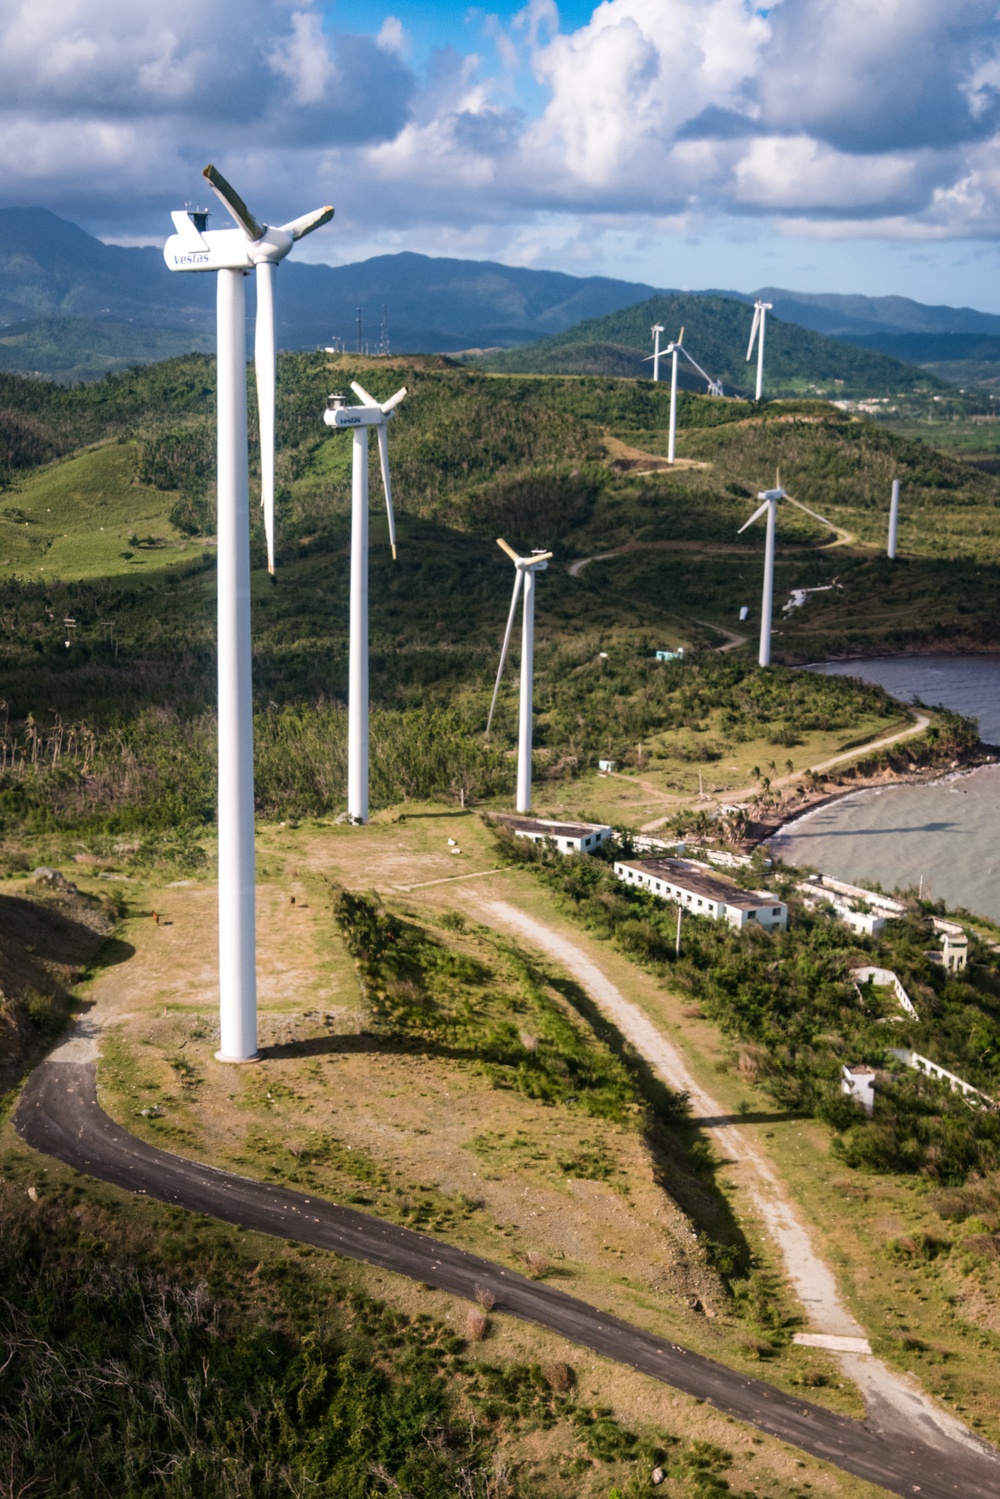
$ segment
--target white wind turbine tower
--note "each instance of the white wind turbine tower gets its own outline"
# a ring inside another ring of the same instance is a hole
[[[759,650],[758,663],[763,667],[770,666],[772,615],[776,514],[778,501],[786,497],[786,491],[780,487],[780,476],[776,476],[776,487],[759,493],[757,497],[764,502],[739,530],[740,535],[767,511],[767,520]]]
[[[678,358],[683,346],[684,328],[682,327],[677,340],[668,344],[666,352],[671,355],[671,383],[669,417],[668,448],[668,462],[672,464],[675,460],[676,436],[677,402]]]
[[[348,816],[353,824],[368,823],[369,781],[369,642],[368,619],[369,546],[368,443],[370,428],[376,428],[392,555],[396,559],[396,543],[388,455],[387,421],[407,393],[405,386],[381,405],[355,381],[351,387],[363,405],[347,407],[341,395],[332,395],[323,422],[337,429],[353,429],[348,739]]]
[[[754,313],[746,361],[749,362],[752,356],[754,342],[756,337],[758,343],[758,347],[755,400],[759,402],[762,398],[766,312],[772,309],[773,305],[758,299],[754,305]]]
[[[520,685],[516,812],[528,813],[531,804],[534,611],[535,574],[545,570],[553,554],[549,551],[533,551],[529,557],[520,557],[501,537],[496,542],[515,565],[516,572],[513,592],[486,732],[489,735],[512,631],[519,591],[524,584]]]
[[[176,211],[171,215],[177,232],[165,241],[164,258],[170,271],[217,273],[217,510],[218,656],[218,766],[220,1061],[251,1061],[257,1054],[253,742],[249,587],[250,575],[244,276],[256,267],[267,333],[258,328],[258,384],[263,405],[270,401],[270,426],[261,416],[262,472],[273,466],[273,299],[272,272],[298,239],[330,220],[334,210],[329,205],[275,229],[260,223],[215,168],[208,165],[203,173],[239,225],[234,229],[207,231],[208,211]],[[273,482],[269,531],[273,534]]]
[[[662,325],[656,324],[651,329],[651,333],[654,339],[654,354],[646,357],[643,362],[653,361],[653,373],[652,377],[655,383],[659,381],[659,363],[661,354],[660,347],[660,335],[665,331]]]
[[[780,471],[776,476],[775,488],[759,492],[757,498],[763,502],[736,534],[741,534],[757,521],[766,511],[767,517],[759,651],[758,660],[761,666],[770,666],[775,544],[776,513],[779,500],[790,498],[780,484]],[[828,527],[831,523],[814,511],[805,511]],[[802,509],[807,508],[792,498],[791,503]]]

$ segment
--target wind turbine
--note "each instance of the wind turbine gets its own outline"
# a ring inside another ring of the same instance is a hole
[[[682,327],[676,341],[672,341],[667,347],[667,351],[671,356],[671,382],[668,443],[668,462],[672,464],[675,460],[677,403],[678,357],[683,348],[684,327]]]
[[[352,823],[368,823],[369,779],[369,648],[368,609],[369,555],[368,439],[370,428],[376,428],[392,555],[396,559],[396,542],[388,456],[387,422],[407,393],[405,386],[381,405],[356,380],[350,386],[363,404],[359,406],[347,406],[342,395],[332,395],[323,422],[337,429],[353,429],[351,567],[349,661],[348,778],[348,816]]]
[[[758,349],[755,399],[759,402],[762,398],[766,311],[772,310],[773,305],[758,299],[754,305],[754,312],[746,362],[751,360],[755,337],[758,341]]]
[[[511,603],[486,731],[489,735],[512,631],[519,591],[524,583],[520,685],[518,757],[516,808],[517,813],[528,813],[531,802],[534,605],[535,574],[544,570],[553,555],[551,551],[533,551],[529,557],[521,557],[501,537],[496,542],[515,565],[516,572]]]
[[[786,491],[780,486],[780,471],[777,471],[775,488],[757,493],[757,498],[763,502],[736,534],[741,534],[757,521],[766,511],[767,517],[760,639],[758,661],[761,666],[770,666],[771,627],[772,619],[776,514],[778,501],[786,498],[799,508],[805,510],[805,506],[788,496]],[[828,526],[832,524],[813,510],[805,511]]]
[[[900,490],[900,482],[897,478],[892,481],[887,549],[887,555],[889,559],[896,559],[897,537]]]
[[[651,333],[654,339],[654,352],[652,356],[646,356],[643,362],[653,361],[653,378],[654,382],[659,382],[660,341],[660,334],[665,331],[662,325],[656,324],[651,329]]]
[[[299,238],[329,221],[335,211],[329,205],[276,229],[261,224],[211,164],[203,174],[231,213],[238,228],[208,232],[206,210],[182,210],[171,213],[176,232],[164,245],[164,258],[171,272],[217,272],[218,835],[220,1035],[219,1061],[250,1062],[257,1054],[253,745],[249,587],[250,568],[244,275],[256,267],[259,295],[271,292],[270,312],[264,311],[265,331],[257,330],[258,380],[263,410],[270,409],[270,424],[261,419],[262,473],[273,470],[273,271]],[[273,537],[273,479],[270,506],[270,533]]]
[[[767,519],[759,653],[758,659],[761,667],[770,666],[771,629],[772,623],[774,561],[776,514],[778,501],[786,497],[786,491],[780,487],[780,475],[776,475],[776,487],[759,493],[756,497],[763,502],[743,526],[739,528],[739,534],[746,530],[766,512]]]

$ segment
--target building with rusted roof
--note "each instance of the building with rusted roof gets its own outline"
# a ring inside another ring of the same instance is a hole
[[[724,920],[738,930],[752,923],[768,929],[787,929],[788,906],[765,891],[749,891],[689,861],[677,858],[619,860],[614,864],[615,872],[622,881],[632,886],[644,889],[663,900],[675,902],[688,912],[715,920]]]

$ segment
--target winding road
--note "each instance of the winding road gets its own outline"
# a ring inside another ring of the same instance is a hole
[[[129,1191],[263,1233],[328,1250],[408,1277],[471,1301],[482,1287],[493,1293],[499,1311],[545,1327],[576,1344],[642,1372],[841,1469],[902,1496],[919,1495],[924,1499],[995,1499],[1000,1489],[1000,1455],[983,1446],[963,1449],[927,1440],[914,1432],[879,1429],[832,1412],[749,1377],[626,1322],[546,1284],[529,1279],[471,1253],[359,1211],[178,1157],[137,1139],[100,1109],[96,1090],[96,1042],[77,1031],[34,1071],[25,1087],[15,1114],[15,1128],[28,1145],[80,1171]]]

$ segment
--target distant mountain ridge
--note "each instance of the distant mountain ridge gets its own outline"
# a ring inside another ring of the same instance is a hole
[[[714,380],[722,382],[726,393],[750,397],[754,394],[755,364],[745,360],[752,316],[745,300],[701,293],[659,294],[632,307],[584,322],[551,338],[475,358],[476,365],[495,372],[649,377],[650,326],[660,323],[666,331],[664,342],[684,328],[684,347]],[[766,324],[765,396],[806,397],[888,396],[915,391],[945,389],[945,383],[933,374],[875,350],[862,349],[782,320],[770,313]],[[686,362],[678,370],[685,387],[705,391],[705,382]],[[668,376],[664,360],[660,378]]]
[[[667,293],[643,283],[403,252],[339,266],[288,261],[279,272],[279,340],[285,348],[312,348],[339,340],[347,350],[357,347],[357,310],[361,313],[362,343],[377,344],[383,305],[387,309],[389,338],[394,352],[457,352],[471,348],[510,348],[561,334],[583,322],[622,311],[660,295],[714,296],[746,305],[760,295],[773,303],[776,320],[894,354],[899,337],[1000,336],[1000,317],[967,308],[930,307],[904,298],[802,293],[770,287],[757,292]],[[212,348],[213,277],[170,274],[156,247],[132,248],[104,244],[76,225],[42,208],[0,208],[0,369],[78,380],[184,351]],[[958,358],[958,354],[931,353],[929,359]]]

